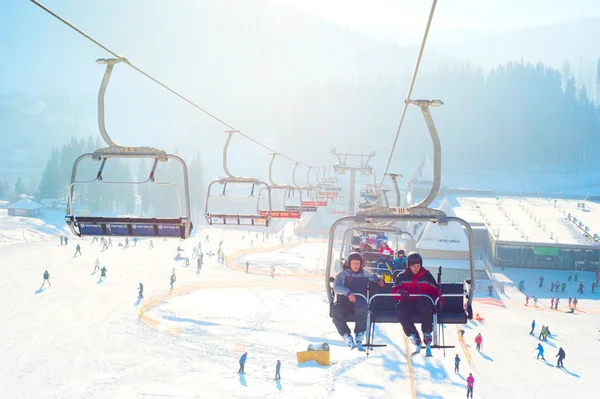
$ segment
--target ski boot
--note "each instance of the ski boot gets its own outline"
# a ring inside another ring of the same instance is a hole
[[[355,340],[356,345],[359,351],[364,352],[365,352],[365,349],[362,345],[363,337],[364,337],[364,333],[360,332],[361,333],[356,333]]]
[[[432,355],[431,347],[432,340],[433,338],[432,333],[424,333],[424,338],[423,340],[426,346],[426,357],[431,357]]]
[[[348,333],[343,336],[344,341],[348,344],[348,346],[352,349],[358,348],[351,334],[349,333]]]
[[[421,347],[421,340],[418,333],[415,333],[409,336],[409,337],[413,345],[415,345],[415,351],[410,355],[413,356],[414,356],[420,353]]]

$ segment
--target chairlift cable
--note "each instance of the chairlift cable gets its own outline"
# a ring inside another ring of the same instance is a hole
[[[36,0],[29,0],[33,3],[75,31],[119,60],[154,82],[205,114],[254,143],[266,149],[271,152],[278,152],[273,149],[233,127],[224,121],[187,98],[183,95],[168,86],[152,76],[133,64],[126,58],[116,53],[93,38],[74,25],[51,10]],[[281,153],[277,153],[282,157],[292,162],[308,167],[309,165],[298,161]]]
[[[398,127],[390,154],[383,177],[380,182],[379,189],[380,190],[387,175],[395,150],[401,129],[402,128],[409,102],[408,101],[411,97],[412,92],[416,79],[422,57],[427,39],[429,31],[435,10],[437,0],[433,0],[428,20],[423,37],[421,45],[411,80]]]

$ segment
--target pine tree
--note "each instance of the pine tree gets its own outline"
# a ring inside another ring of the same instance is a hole
[[[24,183],[21,177],[18,177],[17,181],[14,188],[15,196],[22,194],[27,194],[28,192]]]
[[[59,169],[59,161],[60,155],[58,149],[52,149],[51,155],[48,161],[45,169],[43,173],[37,195],[40,199],[48,198],[57,199],[62,190],[63,183],[60,178]]]

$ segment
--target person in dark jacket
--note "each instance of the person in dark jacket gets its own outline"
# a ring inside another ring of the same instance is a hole
[[[563,361],[566,356],[565,352],[562,347],[560,347],[558,353],[555,357],[558,357],[557,366],[557,367],[562,368],[564,368]]]
[[[240,369],[239,367],[238,373],[246,374],[245,373],[244,369],[247,356],[248,352],[246,352],[240,357],[239,361]]]
[[[455,367],[454,372],[455,370],[455,374],[459,374],[459,365],[461,360],[458,354],[456,354],[454,361]]]
[[[143,290],[144,288],[142,283],[140,281],[139,285],[138,290],[139,288],[139,297],[140,299],[143,298]]]
[[[420,350],[421,340],[412,319],[412,313],[418,311],[420,315],[424,342],[427,347],[431,344],[433,336],[433,305],[429,298],[423,297],[411,297],[411,294],[421,294],[428,295],[434,301],[439,297],[440,291],[434,278],[430,272],[423,267],[423,261],[421,255],[413,251],[407,256],[406,269],[397,276],[392,292],[401,294],[395,298],[400,301],[396,304],[395,310],[397,317],[403,328],[405,335],[410,338],[413,344]]]
[[[366,324],[368,309],[368,305],[364,299],[353,294],[355,292],[366,296],[368,284],[373,281],[383,287],[384,283],[381,277],[364,269],[362,255],[356,252],[349,253],[349,255],[343,269],[335,278],[333,285],[333,289],[337,298],[331,309],[333,322],[338,332],[351,347],[355,347],[355,342],[346,321],[346,317],[348,313],[354,313],[356,322],[354,331],[356,336],[356,342],[361,342],[366,330]]]
[[[281,361],[279,360],[277,360],[276,367],[275,380],[280,380],[281,376],[280,378]]]
[[[43,283],[40,289],[44,287],[46,282],[48,282],[48,285],[50,288],[51,284],[49,279],[50,277],[49,273],[46,269],[45,272],[43,274]]]

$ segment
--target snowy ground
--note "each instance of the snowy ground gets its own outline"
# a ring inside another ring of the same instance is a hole
[[[407,357],[408,346],[399,325],[384,325],[376,329],[376,342],[389,345],[375,350],[370,357],[346,348],[330,320],[322,273],[327,245],[321,241],[287,243],[282,249],[277,239],[255,239],[251,249],[248,233],[208,229],[189,242],[154,240],[155,248],[149,251],[147,239],[126,251],[116,245],[105,252],[89,240],[71,240],[68,246],[60,246],[57,239],[34,242],[16,242],[0,247],[0,349],[0,398],[189,398],[194,397],[389,398],[465,398],[465,379],[470,371],[475,375],[475,397],[529,398],[586,397],[595,392],[594,375],[598,363],[600,318],[599,294],[589,294],[593,275],[580,273],[587,287],[576,314],[566,314],[566,300],[562,301],[558,311],[549,309],[549,280],[566,280],[566,272],[544,272],[546,288],[537,288],[540,271],[508,270],[495,275],[497,282],[507,284],[505,297],[486,300],[488,282],[482,282],[474,308],[486,321],[460,326],[448,325],[444,330],[446,343],[457,347],[445,352],[434,350],[434,358]],[[333,366],[323,367],[312,363],[297,365],[295,352],[305,350],[309,343],[329,342]],[[204,239],[210,233],[210,243],[204,244],[205,264],[198,274],[194,258],[189,268],[173,260],[178,244],[185,248],[184,256],[191,256],[191,247]],[[536,333],[546,323],[554,335],[545,345],[547,363],[535,358],[538,339],[528,334],[532,318],[537,321]],[[514,288],[520,279],[526,280],[527,293],[541,298],[538,307],[524,305],[524,296]],[[229,267],[222,265],[205,253],[215,251],[221,239]],[[102,283],[92,269],[96,257],[108,270],[108,278]],[[565,371],[552,366],[559,346],[566,350]],[[249,351],[245,376],[236,373],[241,352]],[[45,268],[51,273],[52,288],[39,290]],[[473,340],[478,331],[484,336],[483,353],[475,352]],[[276,359],[282,360],[281,382],[273,381]],[[460,375],[453,373],[453,358],[457,352],[462,359]],[[178,277],[173,293],[169,289],[169,277],[174,266]],[[18,224],[10,228],[4,224],[2,234],[17,237]],[[137,301],[137,283],[145,285],[145,300]],[[73,258],[75,243],[81,243],[83,256]],[[571,282],[564,296],[573,295],[576,282]],[[270,278],[269,266],[276,265],[276,278]],[[245,261],[250,261],[250,274],[244,273]],[[463,347],[457,330],[465,330]]]

